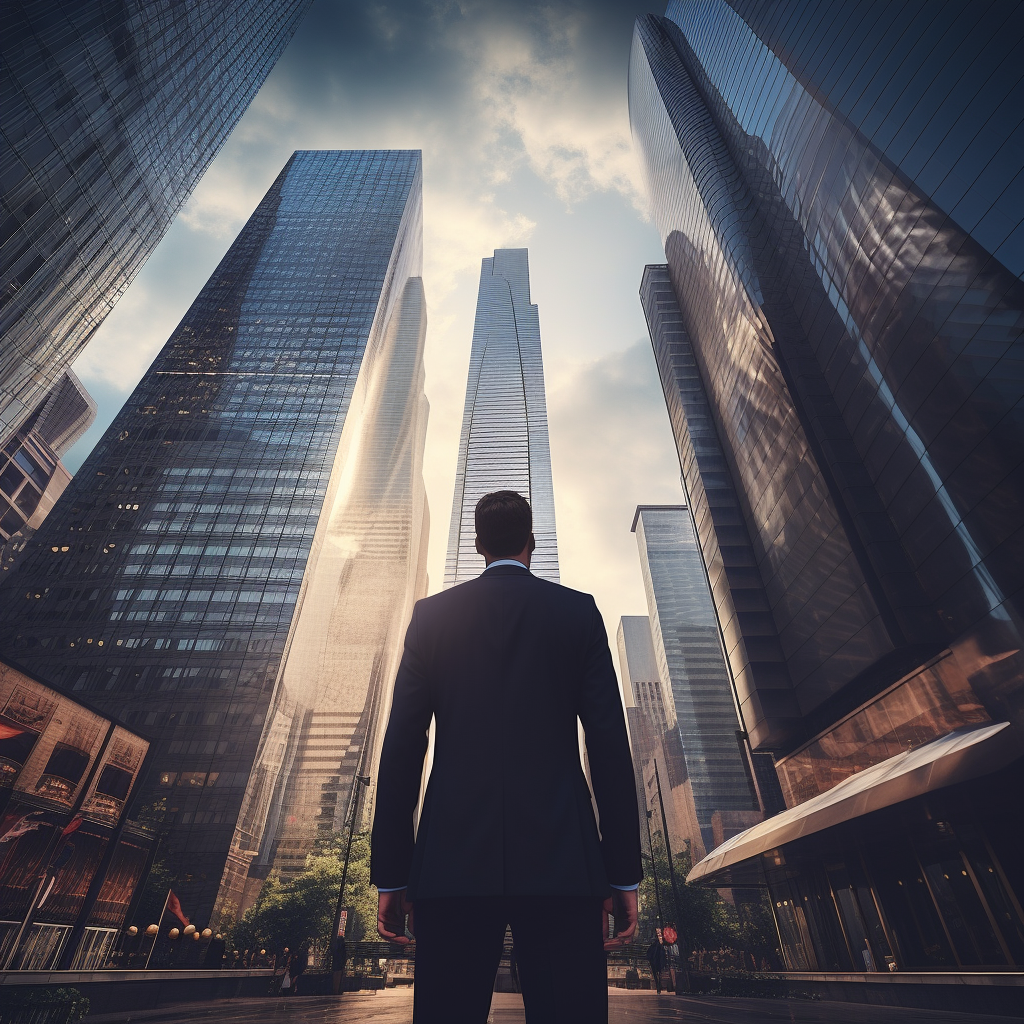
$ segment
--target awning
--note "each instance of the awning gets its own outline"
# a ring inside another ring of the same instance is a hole
[[[750,883],[760,874],[758,864],[741,865],[767,852],[798,839],[906,800],[1001,769],[1022,753],[1014,731],[1007,732],[1010,722],[995,722],[961,728],[917,748],[906,751],[859,772],[824,793],[776,815],[735,836],[713,850],[690,870],[687,881],[718,885]]]

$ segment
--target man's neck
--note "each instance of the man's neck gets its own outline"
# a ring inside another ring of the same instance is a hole
[[[486,563],[485,570],[495,566],[500,566],[504,565],[517,566],[527,569],[529,568],[525,561],[518,558],[509,557],[490,560]]]

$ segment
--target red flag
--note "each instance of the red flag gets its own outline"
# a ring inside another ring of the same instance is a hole
[[[190,923],[189,919],[185,916],[178,898],[170,889],[169,891],[166,905],[168,910],[172,913],[181,921],[183,925],[188,926]]]
[[[79,829],[83,823],[83,819],[82,815],[77,815],[63,828],[61,835],[66,836],[71,834]]]
[[[18,735],[24,734],[27,730],[15,727],[6,723],[0,722],[0,740],[8,739]]]

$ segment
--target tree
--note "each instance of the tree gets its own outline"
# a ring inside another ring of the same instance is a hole
[[[659,896],[664,924],[674,924],[679,932],[680,952],[687,957],[691,950],[729,951],[735,956],[723,959],[727,963],[735,960],[737,967],[749,963],[740,952],[756,957],[756,963],[777,961],[778,941],[773,916],[764,893],[760,900],[744,904],[741,910],[724,900],[716,889],[684,881],[692,866],[689,850],[674,852],[673,861],[676,883],[674,890],[662,832],[652,831],[653,858],[645,867],[645,877],[640,887],[638,939],[647,944],[654,938]],[[690,943],[690,950],[684,949],[684,943]]]
[[[296,949],[309,945],[324,955],[329,948],[337,897],[343,871],[343,861],[347,836],[334,835],[319,844],[307,858],[303,872],[292,879],[282,882],[277,873],[272,873],[265,882],[255,903],[232,929],[231,938],[235,948],[264,948],[278,952],[285,948]],[[369,836],[364,833],[354,836],[347,875],[344,905],[356,909],[348,935],[354,939],[376,936],[376,901],[369,884]]]
[[[173,884],[173,878],[162,858],[156,858],[153,863],[146,879],[142,895],[131,921],[143,932],[149,925],[158,923],[169,890]]]

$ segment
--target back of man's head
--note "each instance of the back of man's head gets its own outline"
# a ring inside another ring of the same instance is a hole
[[[527,547],[533,528],[532,511],[528,502],[522,495],[510,490],[502,490],[483,495],[475,507],[475,526],[478,545],[495,559],[518,555]]]

